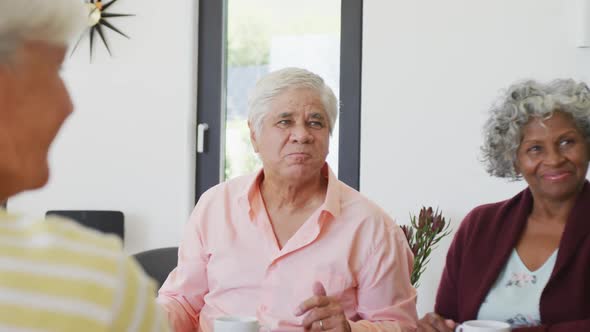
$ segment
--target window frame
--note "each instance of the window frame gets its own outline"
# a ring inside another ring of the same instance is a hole
[[[208,123],[208,129],[203,142],[204,152],[196,153],[195,188],[195,203],[206,190],[219,183],[222,178],[221,166],[222,144],[222,127],[224,116],[226,89],[224,85],[226,78],[225,60],[227,55],[224,47],[226,31],[224,22],[227,16],[226,0],[199,0],[197,98],[197,123]],[[363,0],[341,0],[340,90],[338,178],[353,188],[359,190],[360,162],[361,98],[362,47],[362,18]]]

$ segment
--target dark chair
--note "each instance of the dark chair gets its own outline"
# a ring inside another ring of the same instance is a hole
[[[114,234],[118,236],[124,241],[124,214],[119,211],[75,210],[53,210],[47,212],[45,216],[55,215],[69,218],[87,227],[101,231],[105,233]]]
[[[168,247],[166,248],[162,248],[154,249],[138,253],[134,255],[135,258],[143,268],[148,275],[157,281],[158,290],[160,288],[172,270],[177,266],[178,254],[178,247]]]

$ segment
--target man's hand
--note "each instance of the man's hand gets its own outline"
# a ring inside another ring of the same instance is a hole
[[[336,298],[327,296],[324,286],[319,281],[313,284],[313,291],[314,295],[300,304],[296,310],[295,315],[300,316],[307,314],[303,321],[303,326],[306,331],[322,331],[345,332],[350,332],[351,328],[345,315],[342,307]]]

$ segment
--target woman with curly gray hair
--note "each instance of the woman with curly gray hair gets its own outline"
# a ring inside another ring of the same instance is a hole
[[[586,285],[590,277],[590,222],[590,186],[586,178],[590,155],[590,90],[586,84],[568,80],[556,80],[547,84],[529,81],[516,84],[509,88],[499,104],[492,109],[484,130],[483,160],[489,173],[493,176],[515,180],[524,179],[528,185],[526,189],[506,201],[479,206],[470,212],[461,225],[449,250],[435,305],[435,313],[429,313],[419,321],[419,331],[452,331],[456,323],[476,319],[503,321],[516,330],[527,331],[590,331],[590,287]]]

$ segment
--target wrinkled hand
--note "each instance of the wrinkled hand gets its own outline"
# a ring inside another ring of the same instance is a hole
[[[342,307],[337,299],[327,296],[324,286],[319,281],[313,284],[313,291],[314,295],[299,305],[295,312],[295,316],[301,316],[307,313],[303,321],[303,326],[306,331],[322,331],[345,332],[350,332],[351,328],[345,315]]]
[[[453,332],[457,324],[452,320],[446,319],[435,313],[430,313],[426,314],[423,318],[418,321],[418,332]]]

